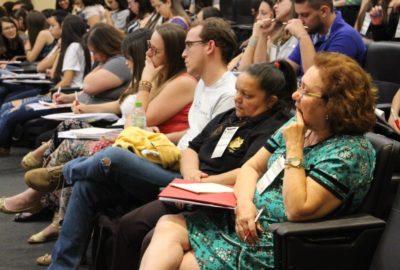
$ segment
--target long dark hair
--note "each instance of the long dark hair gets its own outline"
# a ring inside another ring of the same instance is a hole
[[[48,28],[49,27],[45,16],[40,12],[36,11],[32,11],[28,13],[26,20],[28,34],[31,47],[32,48],[33,48],[37,37],[40,31],[41,31]]]
[[[135,2],[139,3],[138,4],[138,14],[134,14],[130,9],[129,12],[130,12],[126,22],[128,23],[133,20],[138,19],[140,20],[143,19],[146,14],[150,14],[154,12],[154,9],[149,0],[136,0]]]
[[[121,96],[119,100],[121,103],[128,95],[136,93],[138,89],[138,83],[141,79],[141,75],[145,65],[145,61],[147,46],[147,40],[149,40],[151,35],[151,31],[147,29],[139,29],[127,35],[123,41],[121,46],[123,55],[126,59],[130,59],[133,63],[133,69],[132,74],[131,87],[126,90]]]
[[[87,41],[88,45],[94,48],[99,52],[103,54],[109,58],[121,54],[121,44],[124,37],[124,34],[115,28],[107,24],[103,23],[98,23],[90,29],[88,34]]]
[[[86,75],[90,70],[90,66],[91,60],[89,51],[86,46],[83,46],[82,43],[83,37],[86,32],[86,25],[82,18],[78,16],[74,15],[68,15],[64,20],[62,26],[61,43],[61,47],[60,54],[56,69],[55,76],[55,81],[60,80],[62,72],[62,68],[66,51],[70,44],[76,42],[80,43],[84,51],[85,61],[85,67],[84,74]]]
[[[7,50],[6,43],[9,44],[9,47],[14,50],[16,50],[18,46],[19,40],[18,29],[16,24],[12,18],[10,17],[4,17],[0,18],[0,55],[3,55]],[[10,23],[14,25],[16,30],[16,37],[11,40],[7,40],[3,35],[2,30],[2,24],[3,22],[8,23]]]
[[[155,30],[161,37],[163,39],[164,45],[165,60],[164,67],[165,71],[164,76],[159,78],[156,82],[156,86],[160,86],[168,80],[185,71],[185,65],[184,60],[181,56],[185,47],[186,31],[181,27],[177,25],[170,23],[166,23],[157,27]]]

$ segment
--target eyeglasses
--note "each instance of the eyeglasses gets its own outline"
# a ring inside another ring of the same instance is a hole
[[[148,50],[150,50],[150,52],[154,55],[156,55],[162,52],[164,50],[160,49],[155,48],[157,47],[152,46],[150,40],[147,40]]]
[[[188,50],[196,44],[204,43],[206,42],[202,40],[199,40],[195,41],[185,41],[185,50]]]
[[[325,97],[320,93],[311,92],[307,92],[307,90],[304,83],[301,81],[299,81],[297,85],[298,90],[300,90],[301,96],[300,98],[302,99],[304,96],[317,98],[320,99],[325,99]]]

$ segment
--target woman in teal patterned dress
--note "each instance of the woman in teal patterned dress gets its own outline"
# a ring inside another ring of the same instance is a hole
[[[372,178],[375,161],[375,153],[372,146],[363,134],[372,128],[375,121],[374,111],[375,91],[372,87],[370,78],[354,60],[337,53],[322,53],[315,57],[313,66],[308,69],[293,97],[296,103],[296,116],[277,131],[255,155],[242,166],[235,185],[235,194],[237,198],[237,207],[235,212],[206,209],[190,215],[168,215],[161,218],[157,225],[150,245],[143,258],[140,269],[274,269],[272,236],[268,231],[269,224],[286,221],[303,221],[346,214],[356,211],[369,189]],[[263,176],[268,169],[278,163],[282,165],[278,177],[271,177],[272,182],[268,185]],[[255,222],[256,214],[263,209],[259,219]]]

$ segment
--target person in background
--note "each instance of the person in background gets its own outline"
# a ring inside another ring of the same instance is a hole
[[[67,12],[72,14],[73,9],[74,5],[74,0],[56,0],[56,4],[55,9],[59,10],[63,10]]]
[[[26,56],[26,60],[29,62],[33,62],[42,60],[52,49],[55,46],[56,42],[54,38],[48,28],[48,24],[45,16],[40,12],[36,11],[32,11],[28,13],[26,20],[28,35],[28,39],[24,45]]]
[[[22,38],[20,38],[18,33],[17,26],[13,20],[9,17],[2,17],[0,20],[1,27],[0,30],[0,60],[15,60],[19,56],[21,57],[25,55],[24,47]]]
[[[26,31],[27,30],[26,23],[26,19],[28,12],[24,7],[13,12],[11,17],[12,17],[15,22],[17,26],[17,29],[21,38],[23,39],[24,43],[25,43],[28,38]]]
[[[127,0],[108,0],[106,1],[107,7],[111,10],[108,12],[106,12],[108,22],[115,27],[120,30],[125,31],[126,24],[127,18],[129,15],[128,5]]]
[[[399,89],[393,98],[391,106],[391,111],[390,116],[388,121],[391,127],[399,134],[400,134],[400,120],[399,116],[400,108],[400,89]]]
[[[298,44],[288,58],[294,69],[301,75],[313,64],[315,54],[320,51],[337,52],[342,53],[356,60],[359,64],[363,63],[366,51],[366,47],[363,42],[359,33],[342,19],[341,13],[334,11],[332,0],[295,0],[295,8],[298,18],[289,20],[284,30],[287,31],[298,40]]]
[[[291,19],[295,18],[294,5],[291,0],[280,0],[273,6],[275,17],[274,19],[261,17],[263,13],[262,6],[264,1],[261,2],[260,9],[258,14],[257,21],[254,25],[252,36],[240,62],[239,70],[242,70],[251,63],[269,62],[278,59],[286,59],[297,45],[297,39],[285,31],[285,24]]]
[[[96,24],[100,22],[105,23],[106,23],[106,21],[105,8],[100,4],[98,0],[82,0],[83,8],[80,14],[86,22],[89,27],[90,28],[91,28]]]
[[[394,22],[398,20],[397,12],[393,7],[393,1],[389,0],[363,0],[355,23],[355,28],[363,37],[363,39],[367,42],[374,40],[391,40],[394,36],[394,32],[396,29],[397,24]],[[390,30],[390,38],[387,34],[387,30],[385,29],[389,22],[391,24],[390,28],[395,28]],[[382,37],[382,33],[385,35]]]
[[[153,31],[157,23],[159,15],[155,12],[149,0],[128,0],[128,6],[130,14],[127,19],[126,33],[130,33],[140,28],[145,28]]]
[[[220,10],[214,7],[204,7],[197,13],[196,18],[199,22],[203,21],[208,18],[212,17],[223,18],[222,14]]]
[[[183,29],[188,30],[190,26],[190,19],[186,13],[183,8],[180,0],[152,0],[152,4],[156,11],[163,17],[165,21],[176,24],[180,25]]]
[[[301,222],[326,217],[340,216],[354,212],[361,204],[371,185],[375,163],[375,150],[364,134],[373,127],[375,120],[374,110],[376,94],[370,78],[355,60],[338,53],[323,53],[316,55],[312,65],[306,72],[297,91],[292,95],[296,108],[296,115],[267,140],[264,146],[241,167],[235,182],[234,191],[237,202],[236,210],[223,210],[217,211],[213,208],[205,208],[192,214],[163,216],[157,223],[152,240],[143,257],[140,269],[205,269],[211,260],[214,269],[274,269],[273,235],[268,230],[270,224],[285,221]],[[268,185],[262,176],[272,167],[279,165],[281,169]],[[258,211],[262,211],[257,222],[255,221]]]
[[[86,32],[86,28],[81,18],[70,14],[68,21],[64,20],[62,27],[62,41],[60,51],[60,56],[55,69],[56,70],[55,77],[57,82],[56,87],[81,87],[84,75],[86,75],[90,69],[90,55],[88,49],[81,44],[82,37]],[[37,102],[40,100],[51,102],[52,98],[48,95],[43,95],[13,100],[3,104],[0,110],[0,125],[2,132],[0,138],[0,156],[8,155],[11,142],[11,137],[16,125],[52,112],[51,110],[45,111],[31,111],[26,105]]]

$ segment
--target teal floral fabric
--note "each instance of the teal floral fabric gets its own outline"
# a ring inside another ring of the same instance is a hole
[[[204,209],[186,217],[189,233],[189,240],[201,269],[206,270],[233,269],[274,269],[272,234],[268,232],[269,224],[287,221],[282,195],[283,171],[262,194],[255,193],[254,202],[258,209],[265,208],[259,220],[265,231],[260,234],[260,242],[254,246],[247,245],[238,238],[235,232],[235,219],[233,211]],[[369,189],[372,180],[375,161],[375,152],[369,141],[363,136],[344,136],[334,136],[320,143],[304,149],[304,163],[307,176],[311,178],[325,188],[342,201],[342,205],[329,216],[336,216],[353,212],[358,208]],[[285,157],[285,146],[281,127],[266,143],[265,148],[272,154],[268,162],[268,168],[280,157]],[[286,125],[295,120],[291,119]]]

